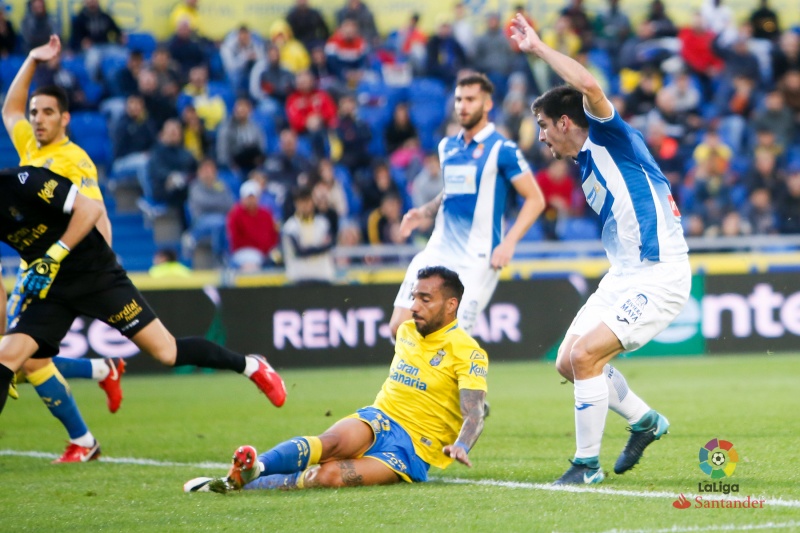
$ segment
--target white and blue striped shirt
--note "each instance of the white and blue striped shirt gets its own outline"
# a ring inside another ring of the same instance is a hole
[[[444,258],[468,264],[474,261],[489,261],[493,250],[501,241],[503,236],[503,214],[512,180],[529,170],[529,166],[514,142],[497,133],[493,124],[488,123],[468,144],[464,143],[463,132],[456,136],[444,138],[438,146],[444,184],[444,196],[427,249],[433,250]]]
[[[684,238],[680,214],[671,193],[670,185],[650,153],[641,134],[622,120],[616,110],[610,118],[599,119],[587,112],[589,135],[577,157],[581,170],[582,187],[588,204],[600,217],[603,224],[602,241],[612,268],[628,269],[643,266],[650,262],[674,262],[687,260],[688,248]]]

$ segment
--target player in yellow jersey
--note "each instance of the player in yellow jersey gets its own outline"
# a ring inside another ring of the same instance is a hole
[[[469,453],[483,430],[483,407],[487,388],[488,356],[475,340],[459,327],[456,316],[464,288],[456,273],[440,265],[419,270],[417,284],[412,292],[412,320],[402,323],[398,330],[395,352],[388,376],[373,404],[339,421],[318,437],[298,437],[282,443],[259,456],[253,446],[241,446],[234,454],[232,467],[225,478],[196,478],[183,485],[186,492],[224,492],[241,489],[298,488],[359,486],[426,481],[430,465],[443,469],[455,460],[471,467]]]
[[[95,200],[102,208],[103,212],[96,226],[106,241],[111,245],[111,227],[98,183],[97,169],[85,151],[67,137],[66,132],[70,119],[66,94],[62,89],[53,86],[39,88],[32,94],[29,104],[30,121],[25,115],[29,89],[37,66],[60,54],[61,44],[58,36],[51,36],[49,43],[32,50],[13,80],[2,108],[2,116],[5,127],[20,157],[20,164],[47,168],[69,179],[85,197]],[[29,359],[22,369],[54,416],[59,419],[68,431],[70,442],[65,452],[57,462],[84,462],[99,457],[99,446],[83,420],[63,376],[94,378],[107,393],[110,412],[116,412],[122,399],[119,379],[124,369],[124,361],[55,359],[61,363],[55,365],[51,359]],[[7,322],[12,324],[24,304],[16,287],[8,302]]]

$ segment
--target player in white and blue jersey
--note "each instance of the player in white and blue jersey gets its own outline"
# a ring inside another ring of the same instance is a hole
[[[581,64],[545,45],[524,18],[517,14],[514,20],[514,39],[522,51],[539,56],[569,85],[553,88],[537,98],[532,107],[540,129],[539,139],[549,147],[556,158],[572,158],[580,167],[582,187],[588,203],[603,222],[602,239],[611,267],[595,292],[577,314],[559,350],[556,366],[560,374],[574,383],[577,449],[571,466],[556,484],[588,484],[601,482],[604,477],[598,458],[607,413],[610,409],[627,419],[632,433],[614,468],[615,473],[622,474],[637,464],[647,446],[667,432],[670,423],[630,390],[623,375],[608,363],[615,355],[640,348],[668,326],[680,312],[688,298],[691,286],[691,272],[678,209],[671,195],[669,184],[648,150],[641,134],[623,121],[591,74]]]
[[[435,216],[435,227],[426,248],[413,259],[394,303],[394,311],[390,322],[393,338],[399,325],[411,318],[412,292],[418,271],[426,266],[442,265],[457,272],[466,288],[458,313],[460,327],[470,333],[479,315],[487,305],[498,283],[500,270],[510,262],[517,244],[544,209],[545,201],[528,164],[515,143],[498,133],[487,117],[492,107],[493,85],[484,74],[472,73],[458,79],[455,91],[455,112],[462,129],[457,136],[443,138],[438,148],[444,183],[443,192],[432,201],[407,213],[401,223],[401,232],[405,237],[418,227],[429,226]],[[503,215],[511,187],[525,200],[515,221],[504,236]]]

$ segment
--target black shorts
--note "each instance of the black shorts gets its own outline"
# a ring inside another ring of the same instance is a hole
[[[98,319],[116,329],[123,335],[130,338],[156,319],[156,315],[130,280],[122,267],[116,264],[103,271],[83,274],[68,273],[63,277],[57,276],[46,299],[32,299],[20,314],[17,322],[7,333],[23,333],[33,338],[40,347],[33,358],[46,358],[55,356],[59,351],[60,343],[67,333],[76,317],[83,315]]]

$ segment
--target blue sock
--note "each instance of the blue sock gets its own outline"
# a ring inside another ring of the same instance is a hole
[[[261,476],[265,477],[274,474],[292,474],[305,470],[309,464],[313,465],[318,463],[321,455],[322,447],[321,442],[318,437],[297,437],[280,444],[260,455],[258,459],[264,466]]]
[[[91,360],[82,358],[78,359],[74,359],[65,357],[54,357],[52,360],[56,367],[64,378],[80,378],[91,379],[93,376],[93,372]]]
[[[52,414],[61,421],[68,432],[70,439],[76,439],[87,434],[89,430],[82,417],[66,382],[52,363],[32,373],[27,376],[28,381],[32,384],[39,395]]]
[[[587,466],[594,469],[599,468],[599,457],[592,457],[590,458],[574,458],[573,463]]]
[[[631,426],[631,431],[645,431],[651,428],[656,424],[658,417],[656,410],[651,409],[637,422]]]
[[[297,487],[297,478],[302,475],[302,472],[295,472],[297,473],[285,474],[275,474],[262,476],[249,483],[243,487],[245,490],[262,489],[288,489]]]

